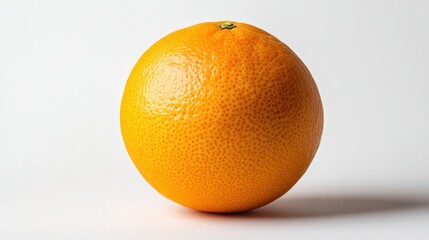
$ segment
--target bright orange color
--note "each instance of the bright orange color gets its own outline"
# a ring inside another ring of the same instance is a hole
[[[220,25],[225,22],[209,22],[199,24],[173,32],[160,40],[148,49],[135,65],[127,82],[121,105],[121,127],[124,141],[129,154],[140,172],[153,187],[166,197],[186,207],[208,212],[239,212],[258,208],[280,197],[292,187],[304,173],[313,159],[320,141],[323,127],[323,110],[317,87],[310,73],[298,57],[283,43],[269,33],[248,24],[234,22],[235,27],[221,29]]]

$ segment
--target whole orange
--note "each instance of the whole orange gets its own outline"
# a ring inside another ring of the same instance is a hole
[[[207,22],[188,27],[169,34],[150,47],[137,62],[128,79],[121,104],[121,130],[128,153],[140,172],[149,183],[164,196],[186,207],[209,212],[240,212],[258,208],[280,197],[292,187],[306,171],[318,148],[323,128],[323,111],[318,89],[308,69],[293,51],[278,39],[257,27],[237,22]]]

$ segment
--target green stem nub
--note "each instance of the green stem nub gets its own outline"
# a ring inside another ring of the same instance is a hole
[[[224,29],[229,29],[229,30],[233,28],[237,27],[237,26],[230,22],[226,22],[218,26],[223,30]]]

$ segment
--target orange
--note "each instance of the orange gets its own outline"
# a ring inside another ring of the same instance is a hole
[[[121,105],[120,119],[123,138],[128,152],[135,165],[150,185],[167,198],[192,209],[211,212],[240,212],[258,208],[280,197],[296,183],[309,166],[318,148],[323,128],[323,111],[318,89],[308,69],[292,50],[272,35],[254,26],[237,22],[206,22],[176,31],[164,37],[149,48],[136,63],[126,84]]]

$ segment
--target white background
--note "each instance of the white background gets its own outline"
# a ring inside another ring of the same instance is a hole
[[[429,239],[429,26],[429,3],[424,1],[211,1],[25,1],[0,0],[0,239],[149,239],[153,238],[194,239],[253,239]],[[123,89],[130,70],[143,52],[153,43],[171,31],[201,22],[230,20],[250,23],[272,33],[291,47],[302,59],[311,71],[320,89],[325,109],[325,128],[321,146],[310,168],[298,184],[286,195],[274,203],[251,213],[238,215],[216,215],[200,213],[185,209],[165,199],[148,185],[138,173],[128,156],[121,139],[119,123],[119,108]]]

